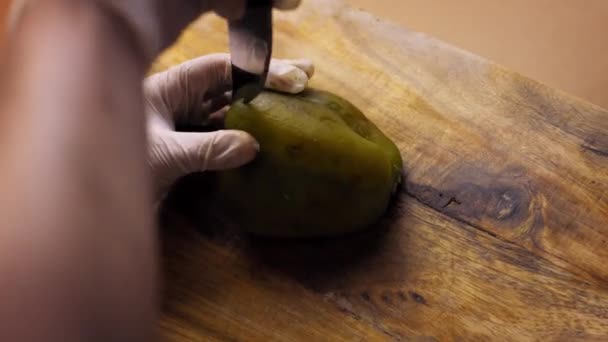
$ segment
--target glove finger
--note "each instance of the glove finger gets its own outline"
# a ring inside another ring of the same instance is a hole
[[[188,123],[188,115],[194,112],[201,115],[207,115],[208,112],[200,112],[202,106],[206,102],[224,94],[231,86],[230,58],[228,54],[211,54],[190,60],[160,73],[148,77],[144,83],[144,92],[148,105],[156,112],[171,122]]]
[[[311,60],[307,59],[280,59],[282,60],[277,59],[276,62],[278,63],[282,63],[295,66],[305,72],[307,76],[309,79],[313,77],[314,73],[315,70],[314,65]]]
[[[290,63],[282,61],[277,61],[270,66],[269,73],[266,82],[266,87],[272,89],[283,92],[294,94],[301,92],[306,88],[309,78],[305,71]]]
[[[207,133],[176,132],[174,135],[175,140],[180,147],[176,156],[176,164],[183,173],[182,175],[193,172],[222,170],[235,168],[243,165],[253,160],[259,150],[259,146],[255,139],[250,135],[244,132],[235,130],[223,130]]]
[[[214,132],[202,133],[164,131],[160,134],[156,134],[149,147],[149,163],[154,174],[158,195],[164,194],[172,184],[182,177],[192,173],[206,171],[230,169],[239,167],[253,160],[259,150],[259,145],[252,136],[242,131],[230,130],[222,130]]]
[[[210,114],[209,119],[209,124],[213,126],[217,130],[226,128],[225,127],[225,117],[229,109],[229,105],[224,107]]]
[[[202,124],[211,120],[211,115],[216,112],[226,107],[230,104],[231,100],[231,93],[227,91],[224,95],[205,101],[200,108],[200,110],[191,112],[186,119],[186,122],[181,123],[187,125],[198,125]]]
[[[277,91],[295,94],[304,90],[308,84],[308,82],[314,73],[314,66],[311,61],[304,59],[293,60],[287,59],[273,59],[270,64],[269,71],[266,82],[266,87]]]

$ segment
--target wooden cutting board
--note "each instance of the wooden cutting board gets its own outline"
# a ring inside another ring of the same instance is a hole
[[[349,237],[317,241],[290,241],[255,239],[239,233],[222,221],[213,220],[204,224],[190,216],[170,214],[163,231],[165,274],[165,295],[160,326],[163,336],[173,341],[315,341],[556,340],[571,341],[608,340],[608,112],[505,69],[493,63],[419,33],[412,32],[335,1],[307,0],[297,12],[276,14],[275,57],[306,57],[315,61],[317,71],[311,86],[332,91],[352,101],[398,144],[403,157],[407,180],[391,212],[376,229]],[[210,15],[193,24],[174,47],[159,59],[153,70],[157,71],[199,55],[227,50],[226,23]]]

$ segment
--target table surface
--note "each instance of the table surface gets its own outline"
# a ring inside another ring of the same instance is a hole
[[[404,25],[410,29],[427,33],[446,42],[488,58],[535,79],[608,109],[608,46],[604,36],[608,29],[608,1],[602,0],[568,1],[536,0],[461,0],[457,1],[449,0],[346,0],[354,7],[359,7],[385,18]]]
[[[253,238],[243,234],[225,218],[201,215],[208,204],[191,200],[205,188],[203,177],[184,181],[173,196],[176,203],[165,211],[163,234],[165,293],[160,328],[165,339],[177,341],[216,340],[338,341],[389,340],[582,340],[608,340],[608,112],[427,36],[407,30],[335,1],[307,0],[299,11],[276,14],[275,57],[311,57],[318,68],[311,86],[329,90],[350,100],[395,141],[403,155],[406,182],[389,213],[377,226],[363,233],[335,239],[292,241]],[[178,43],[158,59],[152,71],[158,71],[193,57],[228,49],[224,22],[209,15],[191,26]]]

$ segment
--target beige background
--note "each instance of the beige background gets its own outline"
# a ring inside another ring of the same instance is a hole
[[[428,33],[440,39],[495,61],[521,73],[602,106],[608,109],[608,0],[393,0],[346,0],[353,5],[394,21],[410,29]]]
[[[514,70],[602,106],[608,109],[608,0],[346,0],[354,6],[361,8],[398,23],[413,30],[424,32],[502,64]],[[8,0],[0,0],[0,24],[3,18],[2,11]]]

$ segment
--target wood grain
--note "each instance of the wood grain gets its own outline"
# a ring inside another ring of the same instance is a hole
[[[355,236],[319,241],[258,240],[242,235],[224,219],[170,218],[164,238],[167,288],[161,329],[169,340],[524,340],[608,340],[608,112],[421,34],[411,32],[334,1],[307,0],[299,11],[276,14],[275,57],[307,57],[314,60],[318,71],[311,86],[332,91],[352,101],[397,143],[402,153],[407,182],[396,200],[395,208],[379,227]],[[226,50],[227,38],[223,22],[209,15],[193,25],[173,48],[159,59],[152,72],[202,54]],[[177,198],[190,198],[205,190],[193,182]]]

